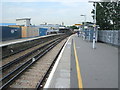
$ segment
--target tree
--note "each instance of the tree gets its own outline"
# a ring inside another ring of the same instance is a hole
[[[71,29],[80,29],[78,27],[73,25],[74,26],[70,26]]]
[[[120,10],[120,0],[117,4],[117,2],[103,2],[97,3],[96,8],[96,24],[100,26],[100,29],[105,30],[111,30],[109,29],[114,30],[119,30],[120,28],[120,20],[119,22],[120,18],[120,12],[119,14]],[[91,13],[93,13],[94,14],[95,12],[93,9]],[[93,20],[94,18],[94,17],[93,15]]]

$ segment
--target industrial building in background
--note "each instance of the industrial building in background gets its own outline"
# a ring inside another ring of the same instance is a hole
[[[30,23],[31,18],[22,18],[20,19],[16,19],[16,25],[17,25],[30,26],[31,25],[31,21]]]
[[[13,23],[8,24],[6,23],[0,25],[1,26],[1,30],[0,31],[4,33],[1,34],[3,35],[2,40],[18,39],[21,38],[29,38],[34,37],[43,36],[51,34],[66,33],[70,32],[68,31],[70,30],[66,29],[66,26],[65,28],[63,21],[61,25],[59,24],[48,24],[48,23],[37,25],[32,25],[31,22],[31,18],[18,18],[20,19],[16,19],[16,23],[13,24]]]

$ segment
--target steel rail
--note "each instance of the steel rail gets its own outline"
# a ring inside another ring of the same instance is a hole
[[[2,82],[7,79],[7,82],[4,83],[0,88],[0,89],[7,88],[10,83],[11,83],[19,76],[29,67],[43,56],[49,51],[62,40],[64,39],[62,38],[63,39],[59,39],[54,42],[53,43],[49,45],[37,55],[34,57],[34,62],[33,59],[31,59],[27,61],[23,64],[7,75],[3,78],[1,79],[1,83]],[[9,80],[8,81],[8,79],[9,79]]]
[[[33,47],[46,42],[46,40],[44,41],[42,41],[38,43],[33,44],[35,45],[30,45],[30,47],[25,48],[15,52],[9,55],[5,56],[2,57],[2,59],[6,58],[13,55],[26,50]],[[57,35],[53,36],[50,36],[50,38],[55,37],[59,37],[61,35],[55,36]],[[48,37],[44,38],[44,39],[48,39]],[[38,40],[40,39],[35,39]],[[28,40],[27,42],[29,42]],[[34,41],[34,40],[33,39],[33,41]],[[48,41],[49,40],[47,40],[47,41]]]
[[[44,85],[42,85],[46,82],[45,81],[48,77],[50,72],[53,67],[53,66],[55,63],[60,53],[64,46],[66,42],[65,40],[65,42],[58,53],[57,54],[55,58],[48,69],[44,76],[43,75],[42,80],[41,78],[39,82],[36,86],[36,90],[41,90],[39,89],[43,88]]]
[[[14,64],[15,64],[27,57],[38,50],[39,50],[52,43],[53,41],[54,43],[54,40],[52,41],[48,43],[43,46],[36,49],[31,52],[28,53],[20,57],[19,57],[16,59],[6,64],[1,67],[0,66],[0,71],[2,71],[8,68]],[[60,38],[59,36],[57,39],[54,39],[56,40]]]

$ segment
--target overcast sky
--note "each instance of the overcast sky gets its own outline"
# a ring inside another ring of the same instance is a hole
[[[16,23],[15,19],[18,18],[30,17],[31,19],[31,23],[34,24],[38,25],[43,23],[46,22],[52,24],[61,24],[63,21],[65,24],[66,25],[72,25],[76,23],[80,23],[84,21],[84,17],[80,16],[81,14],[85,14],[87,18],[87,21],[91,21],[92,22],[93,20],[91,16],[91,11],[93,8],[93,7],[92,3],[88,3],[88,0],[3,0],[2,3],[2,20],[0,20],[1,21],[5,23]]]

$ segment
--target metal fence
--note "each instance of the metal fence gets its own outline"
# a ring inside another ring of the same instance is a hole
[[[120,30],[98,30],[98,41],[100,41],[114,45],[119,46],[120,46]]]

